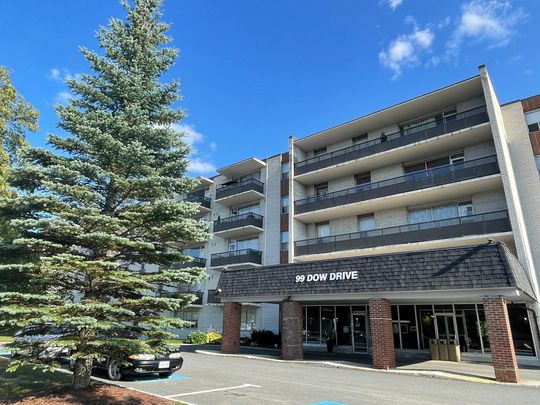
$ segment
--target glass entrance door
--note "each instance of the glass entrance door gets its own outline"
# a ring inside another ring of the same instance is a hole
[[[437,329],[438,335],[438,339],[454,340],[458,341],[458,337],[456,331],[456,321],[453,313],[436,313],[435,318]]]
[[[354,352],[367,352],[368,348],[367,316],[367,315],[365,310],[356,310],[353,306],[352,315],[353,341],[353,346]]]

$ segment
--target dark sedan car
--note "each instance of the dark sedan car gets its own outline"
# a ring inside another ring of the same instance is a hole
[[[156,373],[161,377],[166,378],[173,374],[183,366],[183,359],[180,352],[176,350],[163,355],[156,356],[151,354],[131,354],[122,359],[108,359],[107,361],[94,363],[94,368],[105,370],[109,379],[115,381],[122,379],[126,375],[138,375]],[[74,368],[74,362],[70,362],[70,368]],[[124,365],[126,361],[129,365]]]

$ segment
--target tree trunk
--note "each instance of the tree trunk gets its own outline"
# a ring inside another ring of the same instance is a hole
[[[90,381],[93,361],[89,359],[78,359],[75,361],[75,365],[73,373],[72,384],[74,388],[78,389],[82,389],[86,388],[90,385]]]

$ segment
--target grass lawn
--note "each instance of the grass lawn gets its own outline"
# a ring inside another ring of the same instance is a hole
[[[10,343],[13,339],[13,337],[9,336],[1,336],[0,334],[0,343]]]
[[[182,339],[169,339],[168,341],[167,339],[167,344],[172,345],[180,345],[184,343],[184,340]]]
[[[5,359],[0,358],[0,404],[37,405],[86,405],[95,404],[114,405],[119,404],[156,405],[163,405],[182,404],[178,402],[170,401],[135,391],[115,386],[93,382],[89,388],[84,390],[73,390],[70,385],[72,375],[60,372],[49,373],[33,370],[29,367],[21,368],[14,373],[6,373],[5,368],[9,362]]]

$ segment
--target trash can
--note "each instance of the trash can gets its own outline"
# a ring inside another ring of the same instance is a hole
[[[438,346],[439,360],[443,361],[447,361],[449,360],[448,353],[448,342],[446,339],[442,339],[438,341]]]
[[[431,359],[434,360],[439,360],[439,356],[438,341],[435,339],[429,339],[429,348],[431,355]]]
[[[448,349],[448,357],[450,361],[456,362],[460,362],[461,360],[460,346],[457,342],[456,340],[450,340],[447,347]]]

